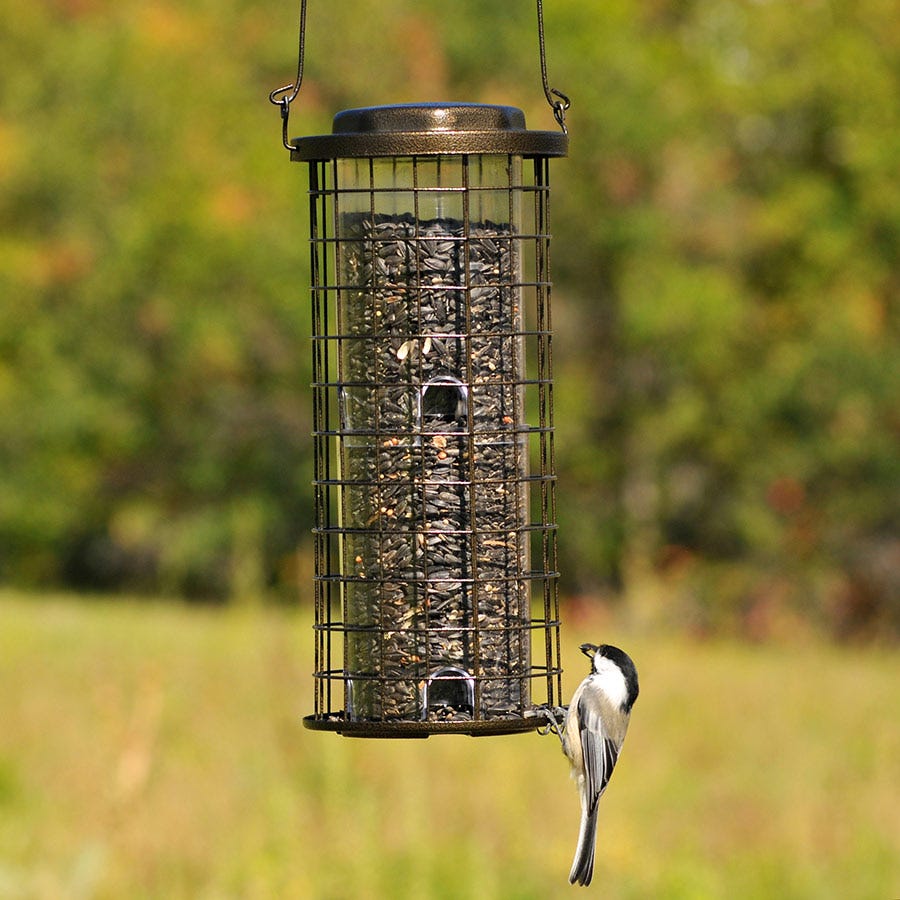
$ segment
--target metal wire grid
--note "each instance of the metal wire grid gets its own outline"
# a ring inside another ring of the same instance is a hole
[[[513,445],[522,438],[538,472],[516,475],[516,542],[531,544],[542,566],[479,578],[478,547],[497,530],[495,521],[484,527],[478,517],[479,491],[487,487],[475,459],[485,439],[508,439],[510,429],[477,427],[475,414],[464,415],[464,426],[451,427],[445,420],[437,430],[446,439],[458,437],[464,450],[458,488],[462,491],[464,527],[452,532],[468,550],[466,565],[443,579],[429,578],[427,558],[423,569],[401,572],[356,573],[350,565],[345,545],[361,534],[384,546],[383,522],[354,522],[347,497],[359,480],[347,478],[349,441],[362,438],[376,446],[393,432],[380,421],[379,403],[374,404],[370,429],[354,429],[341,417],[341,391],[355,384],[346,371],[346,344],[360,338],[348,330],[345,309],[359,291],[359,284],[342,281],[348,245],[338,229],[345,192],[338,186],[336,161],[310,163],[310,198],[313,328],[313,399],[315,474],[315,715],[304,720],[307,726],[362,736],[420,736],[447,731],[487,734],[529,730],[544,722],[535,712],[533,686],[542,686],[545,705],[558,706],[561,693],[553,420],[549,261],[549,200],[547,159],[533,159],[533,182],[508,188],[511,214],[514,191],[532,200],[534,230],[506,238],[534,269],[533,278],[509,285],[520,290],[528,325],[509,335],[509,348],[525,347],[529,365],[538,368],[534,379],[517,374],[520,361],[514,359],[497,384],[533,405],[538,425],[528,425],[518,413],[512,417]],[[462,625],[434,630],[463,633],[469,656],[468,670],[445,666],[437,672],[428,652],[409,672],[398,671],[383,657],[386,638],[403,629],[383,600],[388,589],[399,581],[425,600],[416,635],[430,631],[427,597],[440,580],[465,587],[471,616]],[[448,287],[462,300],[463,326],[451,336],[465,348],[464,389],[473,393],[472,341],[492,335],[473,322],[470,262],[474,252],[469,204],[473,189],[464,175],[462,231],[456,242],[463,258],[463,280]],[[337,708],[338,698],[350,708],[354,685],[362,684],[376,699],[398,688],[411,693],[410,709],[384,717],[384,705],[376,702],[363,720],[354,720],[350,710]],[[489,630],[481,628],[479,612],[491,586],[502,592],[514,582],[525,590],[510,594],[520,606],[511,620]],[[438,719],[420,714],[423,698],[461,686],[471,691],[468,711],[450,707],[449,718]],[[361,580],[379,601],[377,621],[367,626],[349,621],[348,599]],[[373,673],[352,672],[350,644],[360,632],[371,636],[382,650]],[[512,705],[496,714],[485,706],[484,697],[493,691],[493,682],[523,684]],[[520,657],[502,674],[484,674],[493,657],[502,649]],[[418,197],[429,189],[416,186],[412,243],[421,242]],[[541,615],[530,614],[531,587],[540,585]],[[370,221],[376,222],[374,179],[369,179]],[[420,423],[410,438],[421,446],[429,433]],[[423,285],[416,276],[412,301],[420,308]],[[381,485],[363,480],[381,506]],[[386,386],[376,372],[373,397]],[[417,534],[436,535],[424,521]],[[405,535],[410,542],[417,539],[412,528]],[[469,159],[463,156],[463,172],[468,173]],[[542,662],[531,661],[543,650]]]

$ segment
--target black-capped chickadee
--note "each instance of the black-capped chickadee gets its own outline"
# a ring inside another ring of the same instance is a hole
[[[571,773],[579,788],[581,803],[581,821],[577,847],[569,877],[570,884],[590,885],[593,872],[598,802],[607,786],[626,734],[631,711],[639,692],[638,677],[634,663],[626,653],[614,646],[585,643],[579,649],[592,660],[591,673],[582,681],[573,696],[567,712],[562,739],[563,750],[571,763]]]

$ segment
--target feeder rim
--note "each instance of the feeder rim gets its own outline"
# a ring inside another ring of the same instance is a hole
[[[543,713],[535,710],[528,710],[532,714],[519,717],[457,721],[425,721],[403,720],[349,721],[342,712],[321,716],[310,715],[303,718],[302,726],[311,730],[336,732],[346,737],[385,738],[414,738],[422,739],[441,734],[459,734],[473,737],[510,735],[530,732],[551,724],[551,720]]]
[[[567,156],[569,138],[563,132],[531,131],[526,128],[524,113],[516,107],[462,102],[399,104],[348,109],[334,115],[332,134],[294,138],[291,142],[291,160],[310,162],[342,158],[395,157],[485,154],[516,155],[529,158]]]

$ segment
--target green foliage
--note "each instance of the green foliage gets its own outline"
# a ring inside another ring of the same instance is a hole
[[[561,365],[558,420],[576,445],[572,503],[563,504],[566,566],[576,582],[620,584],[648,566],[698,600],[715,562],[726,561],[754,574],[733,597],[718,583],[718,607],[740,612],[773,595],[766,584],[786,583],[791,604],[849,630],[900,622],[896,486],[900,481],[896,398],[900,392],[896,303],[900,233],[895,166],[898,31],[885,3],[821,4],[605,4],[593,14],[594,29],[581,32],[581,48],[560,62],[558,78],[579,87],[572,113],[572,164],[559,167],[554,215],[557,303],[575,306],[565,325],[579,339]],[[561,482],[572,481],[566,440],[561,440]],[[576,4],[566,4],[566,25],[575,33]],[[610,457],[600,472],[590,457]]]
[[[581,592],[626,589],[648,574],[695,614],[714,598],[710,625],[773,599],[844,631],[899,627],[897,506],[900,373],[897,308],[900,211],[897,16],[884,0],[795,4],[557,0],[545,6],[550,83],[571,95],[571,156],[552,166],[560,535],[565,589]],[[0,88],[0,456],[0,579],[35,584],[66,583],[227,596],[292,585],[294,552],[311,525],[305,171],[288,162],[266,93],[294,75],[296,8],[266,9],[247,3],[115,4],[60,0],[22,7],[0,0],[5,77]],[[290,123],[295,134],[326,131],[332,112],[347,107],[437,98],[519,104],[533,128],[555,127],[541,90],[533,2],[386,0],[310,6],[306,79]]]
[[[265,519],[253,540],[269,571],[288,555],[307,526],[309,415],[303,397],[309,377],[304,239],[297,219],[304,183],[279,152],[264,88],[277,75],[265,66],[266,21],[254,11],[126,5],[109,12],[79,7],[6,12],[5,58],[21,61],[5,88],[2,142],[12,168],[1,204],[3,297],[0,458],[7,486],[0,510],[0,568],[7,577],[45,583],[58,578],[222,595],[234,586],[228,570],[236,558],[254,552],[233,512],[239,509],[263,510]]]

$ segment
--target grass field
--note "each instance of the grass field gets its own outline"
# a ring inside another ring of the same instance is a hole
[[[426,741],[362,741],[306,731],[299,722],[311,705],[309,616],[304,612],[227,612],[130,601],[83,602],[0,593],[0,898],[523,898],[581,896],[566,880],[578,824],[578,801],[556,738],[531,735],[500,738],[434,737]],[[633,654],[641,674],[642,691],[620,764],[602,805],[595,883],[584,894],[611,898],[900,898],[900,659],[895,651],[839,648],[807,641],[796,647],[703,643],[631,632],[608,617],[564,626],[566,693],[574,689],[586,666],[576,647],[583,640],[619,642]]]

